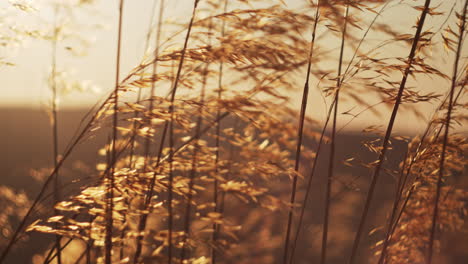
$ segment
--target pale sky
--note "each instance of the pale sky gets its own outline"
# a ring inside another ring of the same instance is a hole
[[[58,54],[58,68],[73,69],[72,78],[79,80],[88,80],[102,89],[100,93],[75,93],[62,97],[60,104],[64,107],[85,107],[93,104],[107,94],[112,89],[114,81],[117,23],[117,0],[97,0],[93,8],[99,14],[91,15],[79,15],[80,23],[88,25],[99,24],[105,27],[101,29],[90,29],[85,32],[75,32],[84,35],[93,42],[85,57],[74,57],[63,51]],[[2,51],[0,56],[16,64],[12,67],[0,66],[0,78],[2,82],[2,94],[0,98],[0,107],[19,106],[31,108],[45,108],[50,96],[47,85],[47,76],[51,63],[51,49],[50,42],[42,40],[27,40],[19,46],[6,52]],[[127,0],[124,9],[124,19],[121,75],[125,76],[142,59],[144,44],[154,0]],[[407,27],[402,29],[403,33],[414,34],[414,28],[408,27],[415,24],[418,13],[404,4],[385,13],[380,17],[395,27]],[[18,25],[27,25],[34,29],[35,20],[31,18],[31,14],[52,21],[53,17],[51,9],[40,8],[45,0],[31,1],[33,6],[37,6],[37,10],[28,13],[15,11],[14,16],[9,18],[11,23]],[[166,17],[179,22],[188,21],[192,5],[192,0],[168,0],[166,5],[167,9]],[[401,129],[410,126],[415,130],[425,127],[423,123],[415,124],[414,117],[402,115],[397,126]],[[437,82],[427,79],[418,84],[431,90],[440,91],[448,88],[444,82]],[[387,113],[380,118],[376,118],[371,115],[365,115],[357,120],[354,124],[387,120]],[[317,108],[325,109],[320,94],[314,90],[310,96],[310,105],[323,105]],[[428,25],[433,25],[432,29],[436,30],[444,19],[440,18],[429,18]],[[300,107],[300,88],[297,95],[292,97],[292,105]],[[342,113],[354,106],[345,102],[341,106]],[[302,0],[285,1],[290,6],[297,6]],[[452,1],[442,1],[446,10],[450,10]],[[445,66],[446,74],[451,75],[451,62]],[[369,40],[377,41],[379,36],[375,36],[370,33]],[[314,117],[322,120],[325,111],[319,111],[321,116]],[[0,8],[4,8],[8,5],[2,0]],[[426,105],[428,115],[432,106]],[[408,51],[404,50],[401,56],[407,56]],[[452,55],[443,54],[444,59]],[[236,8],[232,3],[230,9]],[[437,5],[441,1],[437,1],[433,6]],[[405,1],[411,3],[415,1]]]

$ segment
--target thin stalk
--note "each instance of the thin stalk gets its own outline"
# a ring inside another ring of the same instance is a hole
[[[169,130],[169,154],[168,158],[169,166],[169,175],[168,198],[168,263],[171,264],[172,262],[172,251],[173,247],[172,243],[173,221],[173,177],[174,179],[173,170],[174,146],[174,127],[175,115],[174,111],[175,105],[175,98],[181,74],[185,58],[185,54],[187,49],[188,43],[193,25],[194,20],[199,0],[195,0],[194,3],[192,14],[182,50],[177,72],[175,77],[174,84],[171,95],[169,111],[170,115]]]
[[[200,134],[203,118],[203,111],[205,100],[205,92],[207,81],[208,69],[209,65],[207,62],[203,75],[202,87],[200,96],[200,100],[199,115],[197,119],[195,137],[194,150],[192,158],[190,175],[189,182],[189,188],[187,196],[187,201],[185,213],[184,226],[184,236],[182,244],[182,249],[181,254],[180,263],[183,264],[186,257],[187,245],[187,241],[189,236],[190,230],[191,207],[192,205],[195,178],[197,171],[197,167],[198,155],[200,148],[199,142],[200,138]],[[211,30],[211,23],[210,28]]]
[[[58,258],[61,251],[69,245],[73,240],[74,239],[69,239],[63,246],[61,245],[59,249],[56,249],[56,251],[53,251],[53,249],[50,250],[48,254],[43,263],[45,264],[49,264],[50,263],[56,258],[58,263]]]
[[[123,218],[122,223],[121,225],[123,226],[122,230],[120,234],[120,245],[119,256],[119,260],[123,260],[124,259],[125,241],[125,237],[127,233],[128,227],[128,220],[126,215],[124,215]],[[126,206],[130,206],[128,205],[130,204],[128,199],[125,199]]]
[[[372,21],[369,26],[366,30],[363,36],[360,40],[346,69],[342,77],[342,82],[346,82],[350,79],[346,79],[347,76],[350,70],[351,70],[351,66],[354,61],[354,60],[358,54],[358,52],[364,41],[368,35],[372,27],[375,23],[376,22],[378,17],[382,14],[391,1],[386,2],[376,15]]]
[[[299,221],[297,225],[296,232],[293,242],[290,260],[290,264],[294,264],[294,259],[295,251],[300,234],[300,230],[301,230],[305,213],[305,207],[306,209],[308,199],[311,192],[312,181],[317,166],[317,162],[320,156],[321,150],[323,143],[327,126],[331,117],[332,110],[334,109],[334,101],[328,111],[327,118],[321,132],[315,157],[312,166],[311,172],[309,176],[307,185],[306,192],[301,208],[300,216],[299,217]]]
[[[460,23],[458,41],[458,45],[457,47],[453,73],[448,106],[447,116],[445,124],[445,131],[443,139],[442,151],[440,160],[439,169],[439,173],[437,183],[437,188],[434,203],[432,222],[429,239],[428,252],[428,264],[432,264],[435,234],[439,211],[439,203],[441,192],[445,167],[446,150],[448,142],[449,131],[452,115],[455,90],[459,64],[461,54],[463,38],[465,31],[466,16],[468,4],[468,0],[465,0],[465,3]]]
[[[157,28],[156,46],[154,54],[155,58],[159,56],[160,41],[163,18],[164,8],[164,0],[161,0],[160,3],[159,16]],[[150,151],[150,145],[151,141],[149,137],[147,137],[145,141],[145,146],[144,155],[145,159],[144,168],[145,173],[148,165],[147,161],[149,157]],[[150,96],[149,112],[151,113],[153,111],[154,107],[154,98],[156,86],[155,81],[153,81],[151,85]],[[156,79],[157,72],[158,68],[158,64],[156,61],[153,65],[152,74],[153,78]],[[150,123],[149,126],[151,124],[151,120],[150,119]],[[148,199],[148,197],[145,198]]]
[[[173,159],[174,155],[173,151],[174,145],[174,118],[175,120],[174,113],[173,109],[175,104],[171,103],[170,111],[171,113],[169,127],[169,156],[168,160],[169,164],[169,174],[168,197],[168,263],[171,264],[172,262],[172,247],[173,247],[172,243],[173,221],[173,177],[174,179],[173,172]]]
[[[312,62],[316,34],[316,30],[319,19],[320,1],[318,1],[312,33],[312,37],[310,47],[308,61],[305,84],[304,85],[302,98],[301,109],[299,119],[299,124],[297,132],[297,139],[298,137],[296,148],[294,173],[290,201],[290,208],[288,216],[287,228],[286,233],[284,247],[283,260],[283,264],[287,264],[291,229],[292,227],[294,207],[298,177],[300,163],[302,142],[303,138],[303,134],[305,115],[307,108],[309,89],[309,84]],[[293,248],[295,248],[296,242],[294,242]],[[293,254],[291,254],[291,259],[293,259]]]
[[[87,250],[85,249],[76,260],[74,263],[75,264],[80,264],[83,259],[86,255],[87,254]]]
[[[137,245],[134,258],[134,263],[137,263],[141,254],[142,248],[142,242],[143,236],[140,234],[145,230],[147,221],[148,213],[145,212],[140,218],[138,226],[138,230]],[[160,2],[158,23],[157,28],[156,45],[154,55],[157,58],[159,55],[160,40],[165,4],[164,0],[161,0]],[[153,191],[156,180],[156,173],[153,173],[145,198],[144,209],[148,210],[150,206],[152,195],[153,197]],[[145,154],[144,167],[143,171],[146,172],[150,149],[150,144],[151,142],[149,138],[147,138],[145,144]],[[153,97],[155,93],[155,80],[151,83],[150,100],[150,112],[152,112],[154,105],[154,101]],[[156,78],[157,70],[157,60],[153,63],[152,76]],[[158,163],[161,156],[164,139],[161,142],[160,151],[158,154]]]
[[[129,162],[128,164],[129,168],[134,168],[134,161],[135,151],[137,143],[136,136],[135,139],[131,146],[129,156]],[[137,128],[136,130],[137,124],[137,119],[139,116],[139,111],[135,111],[134,116],[134,118],[132,126],[133,133],[136,134],[137,132]],[[139,88],[136,101],[138,102],[141,100],[142,92],[142,88]]]
[[[226,204],[226,200],[228,193],[229,192],[221,191],[220,193],[219,206],[217,210],[217,213],[219,213],[220,217],[226,218],[226,212],[225,214]],[[235,152],[235,146],[231,143],[229,150],[229,155],[228,164],[226,169],[230,172],[235,161],[234,150]],[[213,243],[212,247],[212,263],[214,262],[213,261],[217,261],[218,257],[216,253],[217,251],[217,245]],[[212,231],[216,234],[215,239],[217,240],[222,230],[223,226],[217,223],[216,228],[216,229]],[[236,119],[233,125],[233,130],[235,134],[238,131],[239,121],[240,120]],[[230,177],[230,176],[229,172],[226,176],[226,181],[229,181]],[[214,251],[215,253],[214,255],[213,253]]]
[[[55,246],[51,248],[50,249],[47,254],[43,262],[45,264],[51,262],[49,261],[53,254],[54,254],[54,257],[57,255],[55,254],[54,253],[57,248]]]
[[[43,263],[46,264],[50,263],[53,259],[57,258],[58,254],[57,252],[60,252],[64,250],[75,238],[69,238],[67,242],[60,246],[60,249],[58,250],[54,247],[51,248],[48,252],[45,258]],[[79,215],[77,214],[76,214],[70,218],[75,219]]]
[[[234,153],[235,149],[233,144],[230,145],[229,154],[229,160],[227,168],[228,171],[231,171],[231,169],[234,163],[235,159]],[[222,191],[219,206],[219,212],[220,214],[224,214],[226,205],[226,197],[227,193]],[[239,121],[237,118],[234,122],[233,127],[234,134],[238,132],[239,125]],[[218,229],[217,231],[219,235],[220,227],[218,224]],[[229,173],[226,180],[229,180]]]
[[[89,230],[88,240],[86,244],[86,264],[91,264],[91,251],[93,246],[94,240],[93,241],[91,237],[92,231],[92,223],[94,218],[91,215],[89,222],[90,225],[89,228],[88,232]]]
[[[218,104],[216,116],[219,118],[221,114],[221,107],[219,103],[222,98],[223,86],[222,87],[223,81],[223,74],[224,64],[221,60],[219,67],[218,88]],[[216,147],[215,156],[215,174],[217,174],[219,170],[219,152],[220,142],[221,124],[219,121],[216,126],[215,149]],[[215,176],[213,186],[213,193],[214,211],[219,213],[218,194],[218,180]],[[218,236],[218,225],[215,223],[213,223],[213,232],[212,237],[213,245],[216,243]],[[217,260],[217,255],[214,245],[211,250],[211,263],[215,264]],[[221,37],[224,38],[225,34],[226,21],[223,19],[221,30]],[[227,0],[224,0],[224,13],[227,13],[228,2]]]
[[[363,211],[357,232],[353,243],[351,255],[349,260],[349,264],[353,264],[357,255],[357,251],[364,227],[377,182],[389,144],[391,135],[396,118],[405,88],[408,77],[411,71],[412,64],[413,64],[425,20],[430,6],[431,0],[426,0],[424,8],[422,11],[421,17],[418,23],[417,28],[410,53],[408,57],[408,60],[404,74],[402,78],[397,96],[382,145],[382,149],[378,159],[378,162],[374,171]]]
[[[118,135],[117,126],[118,128],[118,116],[119,90],[120,68],[121,42],[122,36],[122,32],[123,10],[124,0],[120,0],[119,9],[118,28],[117,45],[116,64],[115,83],[114,96],[113,94],[114,101],[114,105],[112,137],[112,145],[111,162],[110,171],[108,175],[108,184],[106,194],[106,212],[105,257],[105,264],[112,264],[112,257],[113,217],[113,211],[114,205],[113,201],[114,197],[114,174],[116,169],[117,153],[116,147]]]
[[[155,14],[155,9],[157,1],[155,0],[153,2],[152,10],[150,18],[149,26],[147,35],[146,36],[144,50],[144,54],[148,50],[150,39],[151,41],[153,21]],[[131,147],[129,157],[130,155],[129,162],[129,167],[133,169],[133,161],[136,145],[136,140],[135,140]],[[136,130],[137,124],[137,117],[138,119],[140,113],[139,111],[135,111],[133,124],[132,129],[133,127],[133,133],[136,133],[137,129]],[[140,87],[138,90],[137,99],[136,98],[136,103],[140,102],[142,95],[142,90],[144,89]],[[159,42],[156,48],[157,50],[159,46]],[[141,78],[142,80],[143,78],[143,74]],[[157,64],[156,61],[155,64]]]
[[[54,24],[52,44],[52,69],[51,76],[52,104],[52,126],[53,148],[53,153],[54,167],[57,167],[59,157],[58,144],[58,112],[57,105],[58,95],[56,78],[57,70],[57,49],[58,35],[57,20],[59,8],[58,5],[55,5],[54,10],[55,17],[54,20]],[[57,204],[60,200],[59,175],[59,171],[57,170],[54,175],[54,203]],[[60,264],[62,263],[62,257],[60,241],[61,241],[61,235],[56,235],[55,247],[57,251],[57,263]],[[54,208],[54,213],[58,216],[58,211]],[[56,228],[58,227],[58,224],[55,224]]]
[[[395,193],[395,198],[391,214],[388,222],[386,234],[381,253],[379,259],[378,264],[382,264],[385,258],[387,248],[389,240],[389,236],[393,222],[397,213],[398,209],[402,196],[403,191],[408,177],[405,177],[409,174],[404,174],[404,168],[406,168],[407,159],[410,154],[409,151],[409,148],[406,152],[403,162],[402,169],[399,175]]]
[[[344,20],[344,24],[342,34],[339,62],[338,68],[337,87],[336,93],[334,101],[334,109],[332,125],[331,141],[328,172],[326,192],[325,207],[322,238],[322,248],[321,253],[320,264],[324,264],[326,262],[327,250],[328,233],[329,217],[331,198],[332,178],[333,178],[335,155],[336,133],[336,129],[338,114],[339,99],[339,95],[341,88],[341,77],[342,65],[344,54],[344,50],[347,27],[349,11],[349,6],[350,5],[346,4],[346,8]]]

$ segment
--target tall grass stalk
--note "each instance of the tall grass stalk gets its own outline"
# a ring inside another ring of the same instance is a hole
[[[145,212],[139,219],[138,228],[138,232],[136,248],[134,259],[134,263],[137,263],[141,253],[142,247],[142,241],[143,237],[141,233],[146,228],[148,213]],[[158,18],[158,22],[156,32],[156,43],[154,55],[155,58],[158,58],[159,54],[161,32],[165,6],[165,0],[160,0],[159,13]],[[149,210],[150,207],[156,181],[157,172],[154,172],[150,181],[145,198],[144,207],[144,211]],[[150,97],[151,95],[149,108],[151,112],[154,107],[154,101],[153,97],[155,94],[155,83],[157,72],[157,66],[158,64],[156,59],[153,65],[152,71],[152,75],[154,80],[151,84]],[[145,142],[144,159],[144,171],[146,172],[149,157],[150,147],[151,140],[147,137]],[[164,143],[163,139],[161,142],[160,151],[158,154],[158,164],[160,159],[162,151],[162,147]]]
[[[334,109],[332,125],[331,140],[330,149],[328,173],[326,190],[324,219],[323,223],[322,242],[321,254],[320,263],[323,264],[326,262],[327,252],[328,232],[329,224],[329,217],[331,198],[331,193],[332,183],[334,172],[335,151],[336,137],[336,127],[338,115],[339,99],[339,93],[340,95],[342,77],[341,75],[342,71],[342,67],[344,56],[344,51],[345,43],[348,21],[349,9],[349,5],[346,3],[342,34],[340,52],[338,64],[338,73],[336,87],[336,92],[334,100]]]
[[[148,49],[150,41],[152,36],[153,28],[153,23],[155,15],[155,11],[157,2],[156,0],[153,1],[153,6],[152,6],[150,18],[148,31],[146,35],[145,43],[144,48],[144,53],[146,53]],[[130,150],[129,159],[129,168],[133,168],[134,165],[133,162],[135,151],[136,145],[137,145],[135,140],[132,145]],[[133,133],[137,133],[137,120],[140,114],[140,112],[139,111],[135,111],[133,124],[132,129],[133,127]],[[138,90],[136,101],[137,104],[140,103],[142,97],[143,89],[141,86]],[[144,76],[141,76],[140,80],[143,80]],[[158,46],[156,46],[156,49],[158,49]]]
[[[409,148],[406,152],[403,162],[402,168],[399,174],[393,206],[391,214],[389,218],[388,225],[385,237],[379,259],[378,264],[384,263],[389,240],[390,238],[390,234],[394,221],[403,193],[406,183],[407,177],[409,173],[409,169],[407,174],[404,173],[407,163],[407,159],[410,154]],[[424,141],[426,134],[429,130],[429,125],[424,134],[423,138],[422,138],[418,147],[422,146],[422,142]],[[411,165],[407,166],[410,167]]]
[[[382,146],[376,167],[374,171],[364,207],[362,215],[360,219],[359,226],[353,243],[352,250],[349,260],[349,264],[354,264],[357,253],[359,244],[361,238],[368,213],[375,189],[385,157],[387,151],[389,146],[390,139],[395,121],[406,85],[407,80],[411,70],[417,50],[422,31],[427,14],[429,11],[431,0],[426,0],[422,13],[417,25],[417,28],[409,56],[408,57],[406,66],[395,101],[394,107],[387,127],[385,136],[383,140]]]
[[[200,93],[200,105],[198,111],[198,117],[196,122],[194,146],[194,149],[192,157],[190,173],[189,178],[189,186],[187,195],[187,199],[185,211],[184,228],[184,235],[182,243],[182,248],[181,252],[180,263],[183,264],[186,258],[187,250],[187,242],[190,236],[190,230],[192,211],[193,194],[194,190],[195,179],[197,172],[197,168],[198,156],[200,148],[200,135],[203,119],[203,115],[205,100],[205,93],[207,84],[208,76],[208,72],[210,64],[207,62],[203,70],[202,85]],[[212,26],[212,20],[210,20],[209,33],[211,33]],[[211,36],[209,36],[209,47],[211,44]]]
[[[54,167],[57,167],[59,157],[58,144],[58,111],[57,107],[58,95],[56,78],[57,70],[57,53],[58,31],[58,27],[57,22],[59,9],[58,4],[55,4],[54,9],[54,15],[53,32],[51,45],[52,51],[51,49],[52,61],[51,77],[52,103],[52,128],[53,150],[53,161]],[[57,203],[60,201],[59,170],[56,170],[54,177],[54,202]],[[61,241],[61,236],[56,234],[56,239],[55,244],[57,259],[57,263],[60,264],[62,263],[62,257],[60,241]],[[54,214],[58,215],[58,211],[54,210]]]
[[[289,249],[290,237],[292,226],[295,200],[299,169],[301,157],[301,152],[303,137],[304,124],[307,107],[309,91],[309,84],[312,62],[316,34],[316,30],[319,19],[320,2],[319,0],[317,4],[315,18],[312,31],[312,37],[309,51],[307,71],[304,85],[303,90],[300,114],[299,119],[299,123],[297,133],[297,143],[296,147],[295,160],[293,180],[291,190],[290,204],[290,208],[288,216],[287,228],[285,237],[283,259],[283,263],[286,264],[288,263],[288,253]],[[291,261],[293,258],[293,254],[291,254]],[[294,241],[293,248],[296,246]]]
[[[116,68],[115,77],[115,87],[113,97],[114,101],[113,114],[112,137],[112,141],[111,161],[109,165],[110,169],[108,176],[108,184],[106,192],[106,224],[105,247],[105,264],[112,264],[112,252],[113,244],[112,239],[113,235],[113,231],[114,191],[115,180],[114,175],[116,167],[117,155],[117,143],[118,133],[117,129],[118,125],[118,114],[119,92],[120,66],[122,32],[123,10],[124,0],[120,0],[119,5],[118,33],[117,40]]]
[[[226,199],[227,193],[222,191],[221,195],[218,212],[222,215],[225,213],[226,203]],[[231,145],[229,149],[229,162],[227,166],[228,170],[228,171],[232,168],[235,158],[234,154],[235,152],[235,146]],[[233,125],[233,129],[234,133],[237,133],[239,129],[239,120],[236,119]],[[221,226],[217,225],[217,230],[214,231],[218,233],[220,232],[220,227]],[[229,173],[228,176],[226,180],[230,179],[229,178]]]
[[[442,150],[439,167],[439,173],[437,181],[437,185],[436,194],[434,201],[434,205],[433,214],[430,232],[428,250],[428,264],[432,264],[434,243],[438,215],[439,213],[439,203],[445,168],[445,164],[446,152],[448,142],[449,132],[452,116],[452,112],[454,104],[454,97],[457,79],[459,63],[460,58],[462,49],[463,38],[465,33],[466,16],[468,4],[468,0],[465,0],[465,2],[460,21],[457,49],[455,55],[455,59],[452,80],[450,89],[450,93],[448,105],[447,116],[445,122],[445,133],[444,131]]]
[[[69,239],[67,242],[60,246],[60,249],[53,251],[55,250],[50,250],[47,255],[43,262],[44,264],[48,264],[52,262],[55,258],[59,258],[58,257],[58,253],[61,252],[62,252],[62,250],[66,248],[73,240],[74,239]],[[57,259],[57,263],[58,261],[58,259]]]
[[[314,177],[317,166],[317,162],[320,156],[323,143],[325,135],[326,129],[330,120],[332,111],[334,107],[335,102],[333,102],[328,111],[327,117],[322,129],[318,143],[316,154],[314,158],[311,171],[309,175],[307,184],[306,188],[306,192],[301,207],[300,214],[292,246],[291,253],[290,261],[289,263],[293,264],[294,262],[295,251],[297,246],[298,241],[300,236],[304,218],[305,210],[307,207],[307,202],[309,198],[311,191],[312,184],[312,180]]]
[[[217,174],[219,170],[219,154],[220,142],[221,126],[221,122],[217,122],[216,126],[215,149],[216,147],[215,156],[215,173]],[[217,240],[218,236],[219,229],[217,223],[213,223],[213,235],[212,233],[213,246],[211,250],[211,263],[215,264],[217,260],[217,254],[215,244]],[[224,63],[225,62],[221,61],[219,66],[218,85],[218,105],[222,98],[223,88],[223,79]],[[215,176],[213,186],[213,194],[214,212],[220,212],[220,206],[218,203],[218,180]],[[225,36],[226,21],[224,19],[221,26],[221,38],[224,38]],[[221,113],[221,108],[220,104],[217,108],[216,116],[219,120]],[[224,0],[223,12],[226,13],[228,6],[228,0]],[[224,206],[223,209],[224,212]]]
[[[199,0],[195,0],[194,2],[192,14],[187,31],[183,47],[181,52],[181,56],[174,81],[173,87],[171,92],[169,112],[170,116],[169,127],[169,154],[168,158],[169,166],[169,174],[168,197],[168,263],[171,264],[172,262],[172,251],[173,247],[172,243],[173,221],[173,175],[173,169],[174,147],[174,123],[175,119],[174,112],[174,107],[175,98],[184,62],[186,52],[196,13],[199,2]]]
[[[91,264],[92,262],[92,258],[91,251],[93,247],[94,241],[91,237],[92,237],[92,225],[91,225],[94,218],[93,216],[90,216],[89,220],[88,224],[89,223],[88,233],[89,239],[86,243],[86,264]]]

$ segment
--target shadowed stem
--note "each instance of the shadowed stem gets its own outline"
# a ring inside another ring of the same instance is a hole
[[[336,130],[338,113],[339,99],[339,95],[341,88],[341,77],[342,65],[344,54],[344,50],[347,27],[348,21],[349,10],[349,6],[350,5],[346,4],[346,9],[344,18],[344,22],[342,34],[341,44],[338,67],[337,88],[335,97],[334,102],[334,109],[332,125],[331,141],[330,150],[328,173],[326,191],[325,207],[323,227],[322,240],[322,246],[321,253],[320,264],[324,264],[326,261],[327,251],[328,231],[329,221],[329,217],[331,198],[331,193],[333,173],[334,168],[335,154],[336,134]]]
[[[304,125],[305,115],[307,108],[309,89],[309,84],[315,40],[316,34],[316,30],[319,19],[320,0],[317,5],[314,24],[312,32],[312,36],[309,53],[307,70],[306,75],[306,79],[304,85],[302,98],[301,109],[299,119],[299,124],[297,132],[297,141],[295,159],[295,166],[294,168],[295,172],[293,178],[291,194],[290,203],[290,208],[288,216],[287,228],[286,233],[284,247],[283,260],[283,264],[287,264],[291,230],[292,229],[293,215],[293,205],[295,202],[298,175],[300,163],[302,142],[303,138],[303,131]],[[296,245],[296,239],[293,245],[292,253]],[[293,258],[293,252],[291,255],[291,261]]]
[[[199,115],[197,119],[196,128],[194,143],[194,150],[192,158],[190,175],[189,178],[189,188],[187,196],[187,201],[185,213],[184,226],[184,235],[182,245],[182,249],[181,254],[180,263],[183,264],[186,258],[187,246],[187,241],[189,237],[190,229],[191,208],[192,206],[194,186],[197,169],[198,154],[200,149],[200,144],[199,144],[201,128],[203,119],[203,111],[205,100],[205,94],[209,64],[207,63],[203,72],[203,76],[202,87],[200,97]],[[210,32],[212,25],[210,21]]]
[[[74,239],[70,239],[63,245],[64,246],[60,245],[60,248],[55,251],[52,248],[48,253],[48,254],[45,259],[43,263],[45,264],[49,264],[50,263],[56,258],[57,258],[57,263],[58,261],[59,252],[60,252],[70,244],[73,240]]]
[[[384,262],[387,248],[390,236],[389,235],[392,228],[391,227],[397,212],[398,206],[400,203],[406,183],[406,182],[408,178],[409,170],[408,171],[408,175],[404,173],[406,166],[406,165],[410,150],[408,149],[405,155],[405,156],[400,174],[398,178],[398,182],[396,188],[396,195],[393,206],[391,214],[389,221],[385,239],[383,243],[383,247],[379,258],[378,264],[382,264]],[[410,162],[409,169],[410,169],[412,165]],[[422,144],[425,135],[421,141]],[[420,143],[418,147],[422,145]],[[426,132],[428,131],[427,129]]]
[[[89,227],[88,232],[89,232],[88,236],[88,240],[86,244],[86,264],[91,264],[91,259],[92,259],[91,255],[91,251],[93,247],[94,241],[92,238],[92,223],[94,219],[94,218],[92,215],[89,220]]]
[[[203,73],[202,85],[200,93],[200,103],[194,138],[194,150],[192,158],[191,167],[189,178],[189,188],[187,196],[187,201],[185,213],[184,226],[184,234],[181,253],[180,263],[183,264],[186,257],[187,247],[187,241],[189,237],[190,232],[191,218],[191,210],[193,198],[193,193],[194,189],[195,179],[197,172],[198,152],[199,154],[200,146],[199,141],[201,136],[200,133],[203,120],[203,115],[205,100],[205,93],[207,84],[208,76],[208,72],[210,64],[206,63]],[[212,20],[210,20],[208,33],[209,37],[208,46],[211,46],[211,33],[213,25]]]
[[[52,44],[52,66],[51,79],[52,101],[52,127],[53,149],[53,157],[54,167],[57,167],[59,157],[58,144],[58,111],[57,107],[58,95],[56,78],[57,70],[57,55],[58,29],[57,20],[59,9],[59,7],[57,3],[54,8],[54,15],[55,13]],[[60,200],[59,175],[59,171],[57,170],[54,175],[54,203],[57,204]],[[60,264],[62,263],[62,257],[60,241],[61,241],[61,235],[56,235],[55,247],[57,252],[56,254],[57,258],[57,263]],[[58,216],[58,211],[54,208],[54,213]],[[58,227],[58,223],[54,226]]]
[[[362,234],[374,192],[386,154],[389,144],[391,135],[396,118],[405,88],[408,77],[411,71],[411,68],[416,54],[424,23],[430,6],[431,0],[426,0],[417,28],[410,53],[408,57],[406,68],[401,82],[390,119],[382,145],[382,147],[374,173],[372,177],[364,208],[356,235],[353,243],[351,255],[348,263],[353,264],[356,257],[359,244]]]
[[[122,31],[123,10],[124,0],[120,0],[119,7],[118,32],[117,41],[116,67],[115,80],[115,86],[113,98],[114,100],[114,105],[112,137],[111,168],[108,174],[108,183],[106,194],[106,219],[105,252],[105,264],[112,264],[112,257],[113,217],[113,209],[114,205],[113,201],[114,197],[114,174],[116,169],[117,153],[116,147],[118,135],[117,136],[118,118],[119,89],[120,69],[120,63]]]
[[[222,98],[223,86],[222,87],[223,81],[223,72],[224,64],[222,60],[219,66],[218,89],[218,104],[216,116],[219,118],[221,114],[221,106],[219,105]],[[219,170],[219,154],[220,140],[221,124],[219,121],[216,125],[216,129],[215,148],[216,148],[215,155],[215,174],[217,174]],[[215,264],[217,260],[217,257],[215,245],[218,237],[218,224],[213,223],[213,232],[212,236],[213,246],[211,250],[211,263]],[[220,210],[218,202],[218,180],[215,176],[213,186],[213,193],[214,211],[217,212]],[[221,37],[224,38],[225,34],[225,30],[226,24],[225,20],[223,20],[221,30]],[[224,13],[226,13],[228,5],[228,0],[224,0]]]
[[[146,53],[148,49],[152,34],[152,30],[153,22],[155,14],[155,9],[157,1],[155,0],[153,2],[152,10],[150,18],[148,33],[147,33],[145,41],[144,53]],[[130,151],[129,166],[131,169],[134,166],[133,161],[136,145],[136,140],[132,144]],[[132,124],[133,132],[133,133],[137,133],[136,126],[137,128],[137,120],[139,116],[140,112],[139,111],[135,111],[133,125]],[[141,86],[138,90],[137,98],[135,103],[139,103],[141,100],[143,89]],[[155,41],[157,42],[156,49],[160,48],[159,47],[159,41]],[[144,77],[143,73],[140,79],[141,81]],[[154,64],[157,65],[157,63],[155,60]],[[156,71],[153,71],[153,77],[155,72]],[[158,32],[158,36],[159,38],[159,34]],[[143,68],[143,72],[145,71]]]
[[[229,153],[228,165],[227,166],[228,171],[231,171],[232,166],[233,166],[235,159],[234,153],[235,149],[235,147],[232,143],[230,146]],[[223,191],[221,195],[219,206],[219,212],[222,216],[224,214],[226,205],[226,200],[227,192]],[[238,132],[239,126],[239,120],[235,119],[233,126],[233,131],[235,135]],[[217,232],[219,233],[220,229],[220,227],[218,224],[218,228]],[[229,180],[229,173],[227,179],[225,180]]]
[[[154,0],[151,12],[148,31],[146,35],[144,50],[144,56],[148,50],[150,39],[151,41],[153,22],[155,14],[155,10],[157,1]],[[124,257],[124,239],[126,235],[126,231],[128,228],[128,224],[126,224],[128,220],[126,214],[123,221],[124,226],[120,236],[121,242],[120,257],[121,261]],[[135,136],[130,148],[129,159],[128,167],[133,169],[135,165],[134,162],[135,151],[137,146],[137,138]],[[135,111],[133,118],[132,126],[133,134],[137,134],[137,121],[139,117],[140,113],[139,111]],[[137,98],[135,103],[140,103],[142,97],[143,89],[141,86],[138,90]],[[144,80],[144,75],[142,74],[140,80]],[[137,244],[138,242],[140,237],[137,237]],[[145,69],[143,69],[144,74]],[[137,248],[136,252],[138,250],[138,246]],[[154,77],[154,71],[153,74]]]
[[[306,193],[302,204],[299,219],[296,230],[296,234],[295,234],[292,247],[290,260],[290,264],[294,264],[294,258],[296,246],[299,238],[303,222],[307,201],[309,197],[312,184],[312,180],[317,166],[317,162],[320,156],[321,151],[321,147],[322,147],[326,129],[328,125],[329,121],[331,117],[331,113],[334,108],[334,101],[329,109],[326,120],[321,132],[315,157],[312,166],[307,185]]]
[[[444,172],[445,168],[446,150],[448,142],[449,130],[451,121],[456,83],[459,65],[459,61],[461,54],[463,38],[465,31],[466,16],[468,3],[468,0],[466,0],[461,18],[458,39],[458,44],[457,48],[451,85],[449,102],[448,107],[447,115],[445,123],[445,131],[444,133],[442,150],[439,167],[439,173],[437,182],[437,186],[436,195],[434,201],[434,205],[432,221],[429,239],[428,252],[428,264],[432,264],[434,243],[437,221],[438,216],[439,212],[439,203],[441,191]]]
[[[145,213],[140,217],[138,225],[138,229],[137,244],[134,259],[134,263],[137,263],[141,254],[142,248],[142,241],[143,237],[141,233],[145,230],[148,216],[149,212],[145,211],[149,209],[153,194],[153,190],[156,182],[156,173],[153,173],[145,198],[144,209]],[[156,46],[154,54],[156,58],[159,56],[159,52],[161,32],[165,5],[165,1],[161,0],[160,2],[158,23],[157,27]],[[146,138],[145,147],[145,154],[144,167],[143,171],[146,172],[147,168],[150,148],[150,138]],[[154,101],[153,97],[155,93],[155,80],[151,83],[150,102],[150,112],[152,112],[154,105]],[[154,61],[152,72],[152,76],[156,79],[157,69],[157,60]],[[158,162],[159,162],[161,155],[164,142],[164,137],[163,137],[158,155]]]
[[[173,220],[173,177],[174,179],[173,170],[174,144],[174,123],[175,119],[174,106],[175,98],[181,74],[185,58],[185,56],[191,31],[193,27],[193,24],[199,0],[195,0],[194,3],[192,14],[187,32],[185,39],[183,48],[181,52],[181,57],[179,63],[172,90],[170,102],[171,102],[169,109],[170,118],[169,127],[169,153],[168,157],[169,167],[169,175],[168,198],[168,263],[171,264],[172,262],[172,251],[173,247],[172,242]]]

